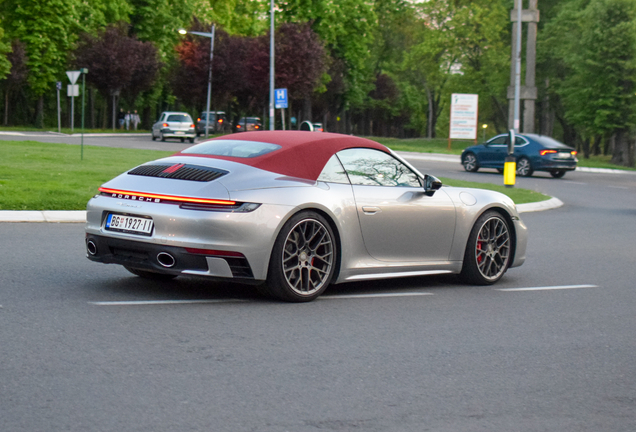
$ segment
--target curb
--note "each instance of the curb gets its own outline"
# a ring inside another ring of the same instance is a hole
[[[533,203],[517,204],[516,207],[518,212],[520,213],[535,212],[554,209],[558,208],[564,205],[564,203],[556,197],[551,197],[553,198],[547,200]]]

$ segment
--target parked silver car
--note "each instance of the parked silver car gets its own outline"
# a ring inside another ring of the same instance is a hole
[[[311,301],[320,295],[331,283],[434,274],[458,274],[469,284],[493,284],[511,267],[521,266],[525,259],[527,231],[511,199],[494,191],[443,186],[434,176],[422,174],[383,145],[363,138],[330,133],[310,134],[299,131],[263,131],[220,137],[193,146],[175,155],[141,165],[104,184],[87,205],[86,246],[89,260],[122,265],[135,275],[152,279],[169,279],[184,274],[257,284],[262,292],[286,301]]]
[[[168,138],[175,138],[180,139],[182,143],[187,139],[193,144],[196,136],[195,126],[190,115],[185,112],[163,112],[157,122],[152,127],[152,140],[161,139],[159,140],[164,141]]]

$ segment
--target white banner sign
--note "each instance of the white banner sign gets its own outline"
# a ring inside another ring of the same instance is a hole
[[[452,94],[451,100],[450,123],[450,139],[476,139],[478,126],[478,95],[474,94]]]
[[[71,85],[67,85],[67,96],[70,97],[75,97],[79,96],[79,86],[78,84],[75,84]]]

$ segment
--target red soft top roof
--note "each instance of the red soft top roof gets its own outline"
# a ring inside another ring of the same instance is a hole
[[[331,156],[341,150],[349,148],[371,148],[380,150],[388,153],[390,151],[385,146],[370,140],[353,136],[331,133],[322,133],[303,131],[258,131],[223,136],[209,140],[239,140],[263,142],[279,145],[283,148],[254,158],[246,158],[210,155],[191,153],[178,153],[179,155],[214,158],[232,161],[288,176],[312,180],[316,180]]]

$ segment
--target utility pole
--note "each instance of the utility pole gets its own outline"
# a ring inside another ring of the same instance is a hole
[[[275,58],[274,35],[274,0],[270,0],[270,87],[269,110],[269,130],[271,131],[275,130],[275,119],[274,96],[274,89],[275,85],[274,81],[275,65]]]
[[[538,0],[529,0],[529,8],[524,10],[522,0],[515,0],[515,8],[511,12],[511,22],[513,22],[511,64],[511,84],[508,88],[509,112],[508,129],[514,129],[518,132],[533,133],[535,128],[535,101],[537,97],[537,89],[535,84],[537,24],[539,20]],[[526,70],[525,85],[521,86],[520,82],[521,40],[521,26],[524,22],[528,23],[526,51]],[[520,102],[515,103],[515,100],[524,102],[523,125],[520,125]],[[519,64],[517,69],[517,61]]]

